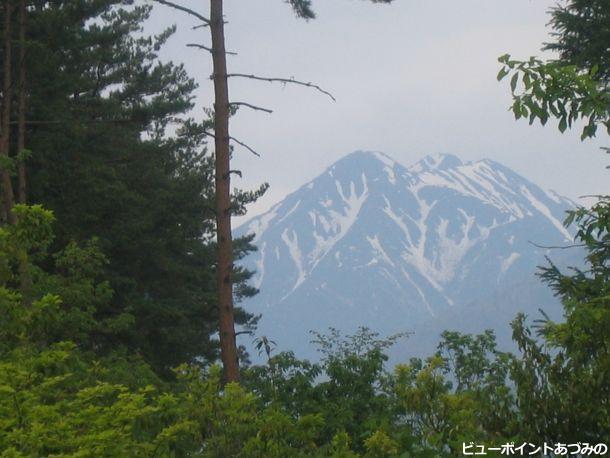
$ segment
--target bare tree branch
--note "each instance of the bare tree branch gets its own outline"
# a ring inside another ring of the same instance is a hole
[[[192,25],[191,30],[196,30],[202,28],[208,27],[211,25],[209,24],[201,24],[199,25],[193,26]],[[230,22],[225,21],[223,22],[225,25],[229,23]]]
[[[182,11],[195,17],[203,22],[206,26],[210,25],[210,20],[202,15],[193,10],[177,4],[170,1],[164,0],[152,0],[163,5],[171,7],[178,10]]]
[[[200,44],[194,43],[189,43],[185,46],[190,47],[192,47],[204,50],[210,53],[213,53],[213,49],[209,47]],[[224,52],[228,55],[237,55],[237,53],[228,51],[226,51]]]
[[[185,45],[188,47],[189,47],[201,49],[211,53],[214,51],[211,48],[200,44],[193,43],[189,43]]]
[[[591,195],[583,195],[579,196],[579,199],[590,198],[596,198],[600,199],[607,198],[610,196],[604,195],[595,194]]]
[[[260,154],[258,153],[252,148],[248,145],[242,142],[231,136],[230,135],[229,139],[240,145],[245,148],[253,154],[258,157],[260,157]]]
[[[261,111],[262,111],[270,114],[274,112],[270,109],[265,108],[257,106],[244,102],[231,102],[230,105],[235,106],[245,106],[254,110]]]
[[[563,246],[546,246],[537,244],[531,241],[527,241],[536,248],[547,249],[562,249],[560,250],[576,248],[587,246],[584,244],[574,244]]]
[[[127,119],[103,120],[105,119],[80,120],[76,121],[76,120],[71,119],[69,120],[26,120],[26,125],[56,125],[67,124],[71,125],[80,124],[86,125],[91,124],[140,124],[143,122],[139,120]],[[178,119],[170,119],[166,121],[169,123],[178,124],[184,121]],[[9,125],[18,125],[18,121],[11,121]]]
[[[229,140],[233,141],[238,144],[245,148],[253,154],[258,157],[261,157],[260,154],[248,145],[235,138],[231,136],[229,136]],[[211,137],[215,139],[217,137],[216,136],[208,131],[204,131],[204,134]],[[230,174],[233,171],[229,171]]]
[[[336,102],[335,97],[329,92],[323,89],[319,86],[309,82],[304,82],[297,80],[293,78],[282,78],[262,77],[254,75],[248,74],[234,73],[232,74],[228,74],[227,77],[239,77],[246,78],[263,81],[272,82],[279,82],[287,84],[293,84],[308,87],[315,89],[325,95],[326,95]]]

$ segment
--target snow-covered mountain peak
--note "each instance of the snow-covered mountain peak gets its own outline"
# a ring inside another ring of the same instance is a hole
[[[570,236],[561,223],[563,209],[573,206],[572,202],[567,199],[542,189],[503,165],[489,159],[485,159],[474,162],[468,162],[442,169],[425,170],[416,175],[415,185],[411,189],[421,198],[428,200],[432,198],[438,198],[439,193],[447,200],[449,194],[453,194],[453,198],[472,199],[484,204],[494,207],[511,220],[528,218],[536,214],[540,214],[550,222],[569,241]]]
[[[456,156],[452,154],[442,153],[437,153],[425,157],[412,166],[408,167],[409,172],[416,174],[424,173],[426,172],[441,171],[455,168],[463,164],[461,160]]]
[[[362,160],[366,160],[374,158],[378,160],[386,165],[390,167],[394,167],[394,165],[398,163],[395,160],[385,153],[380,151],[358,150],[348,154],[334,164],[347,163],[355,163]]]
[[[265,214],[256,217],[236,231],[238,235],[255,232],[258,250],[243,261],[245,266],[256,271],[254,283],[261,293],[244,305],[250,312],[263,313],[261,332],[290,341],[296,327],[306,338],[308,329],[368,325],[378,330],[393,332],[439,316],[501,286],[519,283],[544,261],[544,252],[533,248],[530,241],[546,245],[560,245],[572,237],[561,223],[565,210],[571,206],[568,200],[545,191],[510,169],[490,160],[463,163],[456,156],[444,154],[428,157],[408,169],[383,153],[359,151],[340,159],[323,173],[288,196]],[[285,331],[277,329],[277,323],[287,323]]]
[[[351,183],[355,183],[356,188],[360,189],[359,184],[363,175],[371,185],[377,188],[385,186],[403,186],[414,179],[406,168],[384,153],[375,151],[356,151],[344,157],[333,164],[321,175],[306,186],[310,189],[326,189],[329,185],[334,188],[339,184],[343,188],[349,189]]]
[[[326,171],[332,175],[341,172],[351,172],[358,175],[363,171],[369,173],[380,170],[385,169],[389,170],[400,169],[406,172],[406,169],[385,153],[377,151],[367,151],[359,150],[345,156],[330,166]]]

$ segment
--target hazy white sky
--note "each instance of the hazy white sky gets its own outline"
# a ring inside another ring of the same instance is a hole
[[[554,124],[529,126],[525,120],[517,122],[507,108],[511,104],[508,82],[497,83],[498,56],[508,52],[519,59],[541,54],[540,47],[549,37],[547,10],[557,2],[549,0],[395,0],[391,5],[376,5],[364,0],[313,0],[318,19],[307,22],[297,19],[283,0],[225,0],[227,48],[240,54],[229,58],[229,72],[296,78],[318,84],[336,95],[337,102],[307,88],[236,79],[229,82],[232,101],[245,101],[275,110],[271,115],[242,108],[232,120],[232,135],[254,147],[263,156],[258,158],[236,145],[234,167],[243,170],[244,178],[233,183],[243,188],[252,188],[266,181],[272,186],[266,197],[252,207],[249,217],[260,212],[313,178],[338,159],[355,150],[380,150],[407,166],[429,153],[449,152],[469,161],[489,157],[510,167],[545,188],[552,189],[573,199],[585,194],[608,193],[610,158],[598,149],[609,145],[608,136],[601,132],[598,139],[580,142],[579,130],[561,135]],[[208,29],[190,30],[195,22],[186,15],[158,5],[152,20],[152,28],[175,24],[180,28],[163,53],[163,58],[185,63],[189,71],[200,83],[196,115],[212,104],[211,65],[209,54],[184,47],[187,42],[210,43]],[[173,0],[208,15],[208,0]]]

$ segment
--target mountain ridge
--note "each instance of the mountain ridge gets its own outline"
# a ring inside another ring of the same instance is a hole
[[[428,156],[407,168],[381,152],[357,151],[344,157],[263,214],[239,227],[237,234],[254,233],[259,251],[244,260],[244,265],[257,271],[253,285],[260,289],[260,294],[243,304],[247,310],[262,314],[259,332],[281,339],[283,348],[307,350],[302,337],[308,329],[322,330],[331,325],[349,333],[361,324],[385,334],[411,328],[423,329],[450,311],[493,295],[500,288],[526,281],[548,252],[532,245],[530,241],[556,246],[572,239],[572,234],[561,225],[562,213],[574,204],[568,199],[547,192],[505,166],[487,159],[467,163],[450,154]],[[553,302],[546,296],[544,303]]]

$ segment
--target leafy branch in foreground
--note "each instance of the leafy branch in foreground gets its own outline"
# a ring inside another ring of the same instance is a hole
[[[537,119],[544,126],[551,117],[559,120],[558,128],[562,133],[580,119],[585,123],[581,135],[582,139],[594,137],[599,126],[604,126],[610,135],[610,91],[596,79],[598,70],[595,66],[589,71],[579,70],[577,66],[558,62],[545,62],[534,57],[526,61],[512,60],[510,54],[499,57],[499,62],[503,65],[497,77],[499,81],[509,77],[513,101],[512,110],[516,119],[528,118],[531,125]]]
[[[605,127],[610,134],[610,46],[610,11],[607,0],[565,0],[549,10],[553,42],[544,44],[543,49],[558,52],[560,56],[555,60],[544,61],[534,57],[526,61],[513,60],[508,53],[498,59],[503,65],[498,75],[498,81],[510,76],[510,82],[513,98],[512,110],[517,119],[528,116],[531,124],[537,119],[544,125],[550,117],[559,120],[559,130],[563,132],[579,120],[585,122],[581,138],[595,137],[598,127]]]

